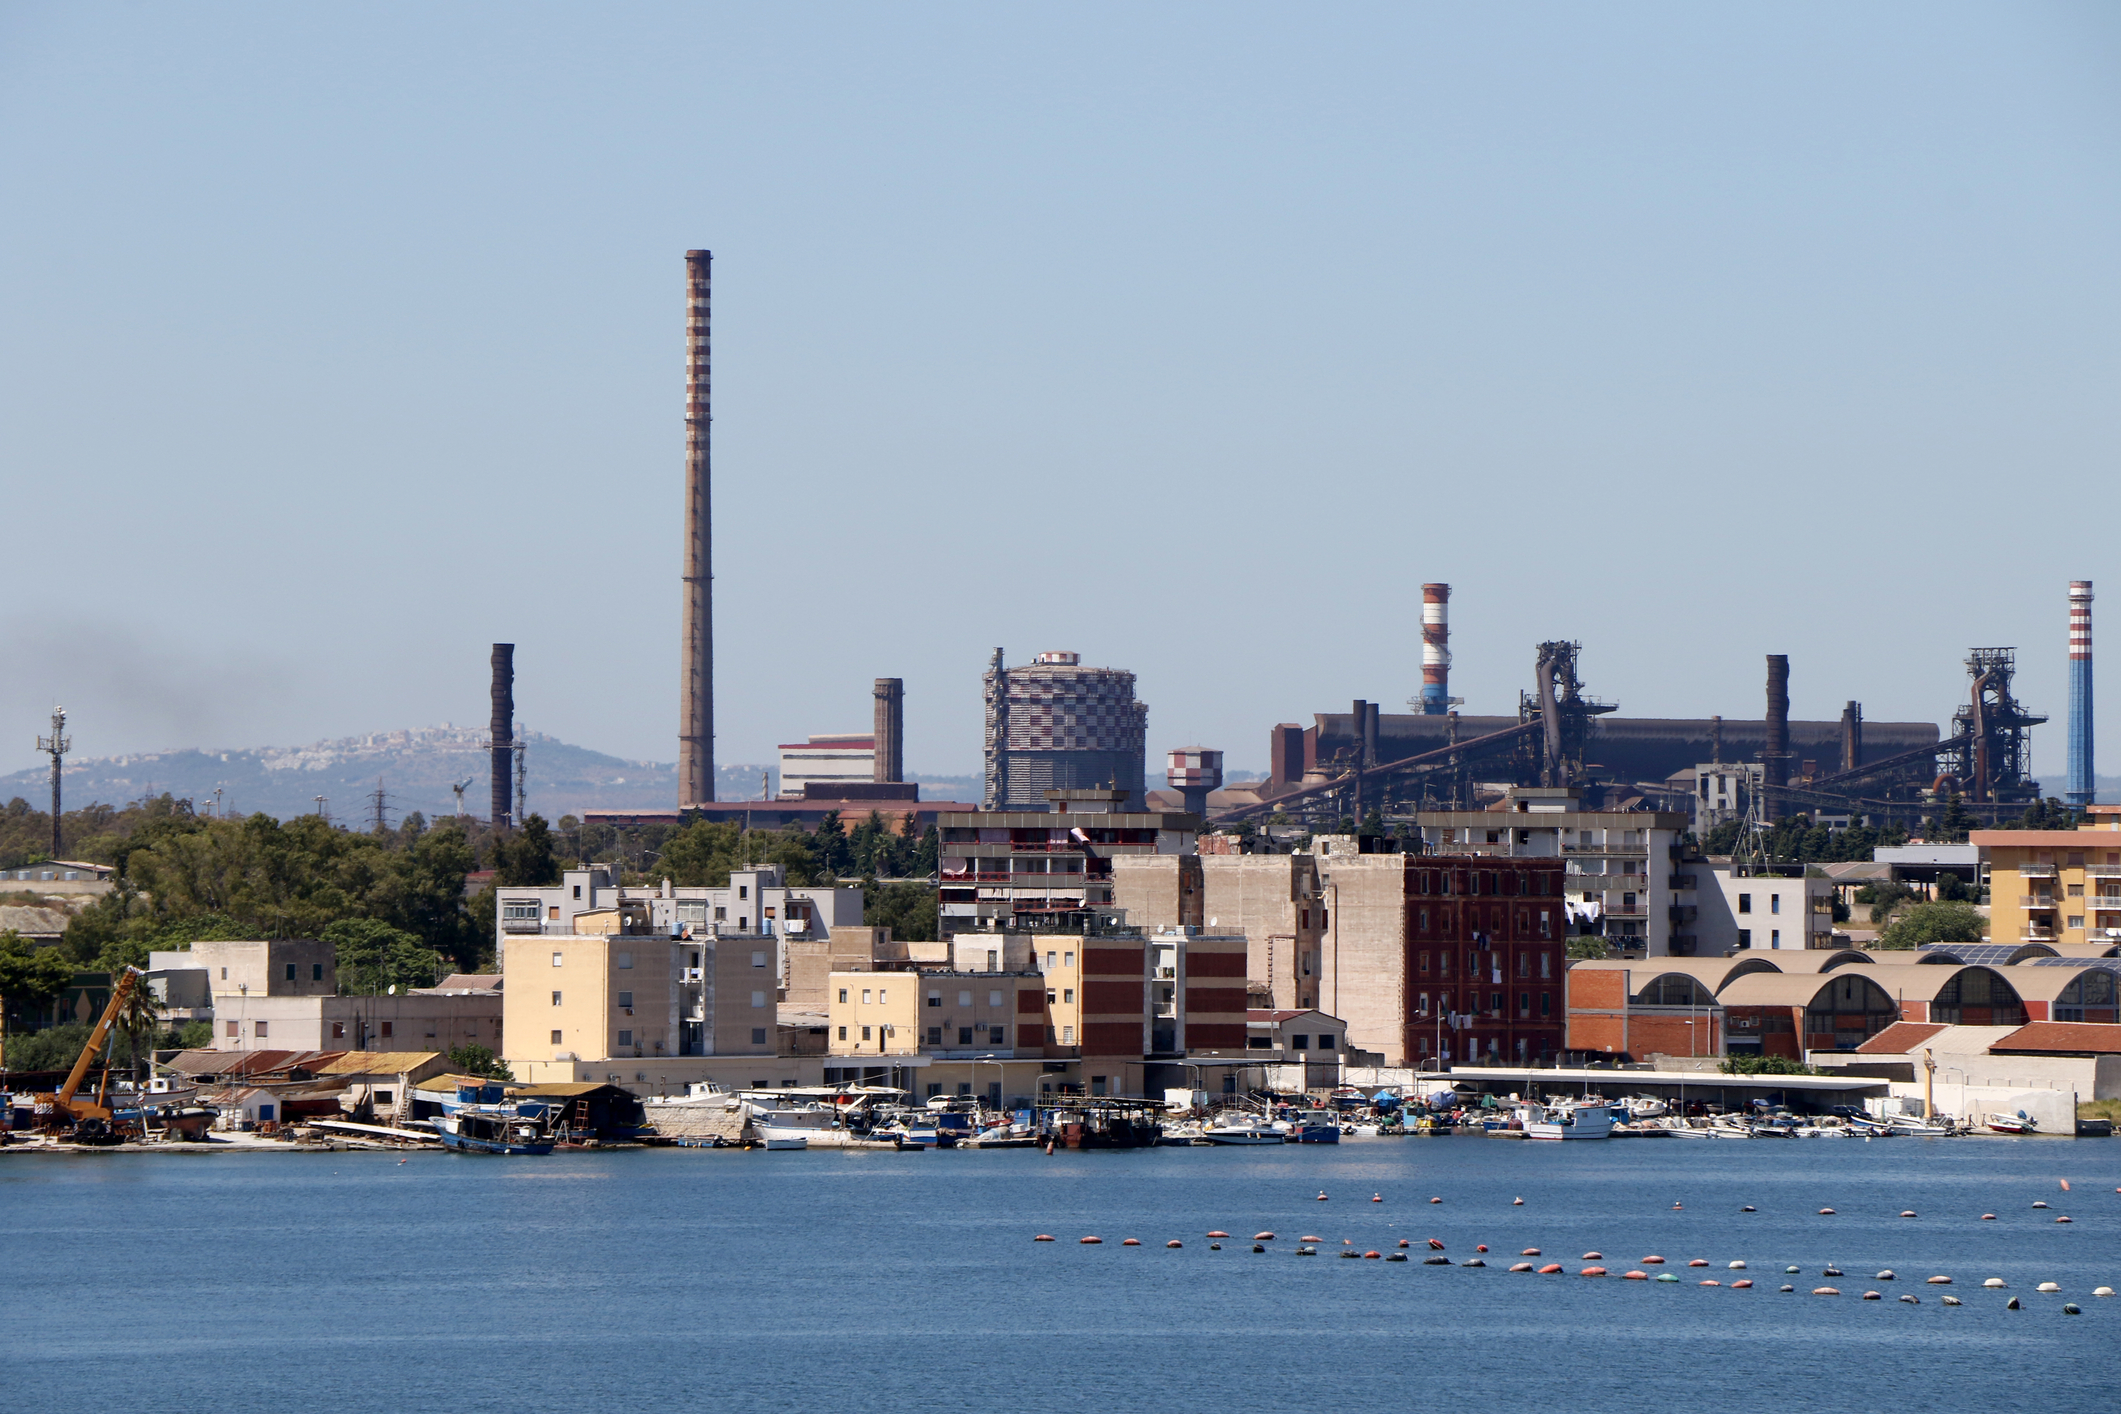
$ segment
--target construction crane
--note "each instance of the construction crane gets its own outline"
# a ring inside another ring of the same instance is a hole
[[[54,1093],[36,1094],[31,1097],[35,1111],[49,1114],[52,1125],[62,1124],[62,1114],[68,1117],[76,1130],[99,1134],[107,1131],[113,1113],[99,1096],[95,1101],[76,1099],[93,1058],[104,1043],[133,990],[146,975],[142,969],[129,965],[121,976],[100,1019],[92,1031],[61,1089]]]

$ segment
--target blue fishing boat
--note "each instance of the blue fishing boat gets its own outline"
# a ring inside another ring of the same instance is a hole
[[[550,1125],[551,1107],[539,1100],[496,1101],[490,1102],[458,1103],[429,1121],[444,1147],[467,1152],[530,1155],[551,1154],[555,1142]]]

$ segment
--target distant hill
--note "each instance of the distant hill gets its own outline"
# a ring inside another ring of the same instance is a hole
[[[67,809],[95,802],[122,805],[149,795],[171,794],[207,807],[221,788],[221,810],[231,815],[261,812],[283,818],[316,810],[319,795],[333,819],[365,821],[380,780],[391,822],[414,810],[432,819],[456,810],[451,784],[468,779],[464,809],[483,818],[490,804],[488,740],[483,730],[444,726],[357,736],[292,748],[215,751],[188,749],[103,758],[69,758],[62,781]],[[528,752],[528,808],[551,819],[589,809],[671,809],[677,797],[676,764],[625,760],[532,732]],[[723,799],[757,799],[762,775],[777,790],[778,768],[757,763],[720,766],[717,795]],[[0,803],[18,795],[40,809],[48,804],[49,776],[43,768],[0,776]],[[977,777],[931,777],[923,798],[977,799]],[[976,791],[968,797],[957,792],[967,785]]]

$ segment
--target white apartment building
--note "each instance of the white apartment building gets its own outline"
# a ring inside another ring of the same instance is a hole
[[[875,745],[873,736],[867,733],[811,735],[804,743],[786,743],[779,745],[779,793],[781,799],[803,799],[811,782],[828,789],[874,781]]]
[[[1698,914],[1694,930],[1700,944],[1696,952],[1704,956],[1720,956],[1732,951],[1825,949],[1833,946],[1832,906],[1834,881],[1828,878],[1783,877],[1772,875],[1735,876],[1729,865],[1710,866],[1705,860],[1690,865],[1704,887],[1697,888]]]

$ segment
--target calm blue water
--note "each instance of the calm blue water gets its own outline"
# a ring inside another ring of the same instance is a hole
[[[1559,1146],[1458,1139],[1352,1141],[1337,1148],[890,1154],[647,1151],[525,1159],[438,1155],[0,1156],[6,1231],[0,1402],[10,1409],[125,1408],[228,1411],[669,1409],[1128,1410],[1535,1408],[1577,1414],[1668,1408],[2113,1410],[2121,1299],[2092,1299],[2092,1287],[2121,1285],[2121,1144],[2102,1141],[1636,1142]],[[1574,1271],[1593,1248],[1616,1275],[1655,1251],[1687,1280],[1678,1286],[1507,1273],[1520,1248],[1536,1245]],[[1486,1270],[1331,1259],[1342,1238],[1388,1251],[1399,1237],[1442,1239],[1455,1259],[1489,1243]],[[1753,1291],[1697,1288],[1735,1258],[1749,1262]],[[1952,1274],[1963,1308],[1939,1306],[1933,1273]],[[1282,1235],[1265,1256],[1241,1239],[1264,1227]],[[1320,1258],[1294,1257],[1295,1237],[1324,1237]],[[1236,1235],[1213,1253],[1202,1234],[1214,1227]]]

